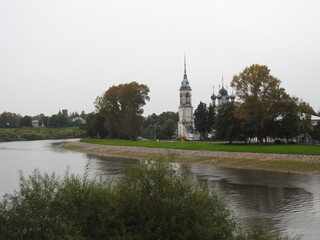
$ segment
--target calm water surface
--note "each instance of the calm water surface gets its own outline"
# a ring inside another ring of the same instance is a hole
[[[320,239],[320,175],[307,175],[269,172],[265,171],[245,170],[232,169],[193,165],[191,169],[196,178],[208,180],[212,186],[224,195],[235,214],[245,227],[258,220],[263,222],[270,226],[270,228],[277,232],[287,232],[291,235],[304,234],[302,239],[311,240]],[[0,198],[5,193],[9,193],[18,188],[19,170],[23,171],[24,175],[28,175],[36,168],[48,172],[55,172],[59,175],[63,175],[68,167],[71,173],[82,174],[88,159],[91,159],[90,164],[90,170],[91,174],[107,175],[117,175],[130,165],[136,163],[137,161],[123,159],[94,157],[83,153],[74,152],[58,148],[58,145],[66,140],[46,140],[44,141],[14,142],[8,143],[0,143]]]

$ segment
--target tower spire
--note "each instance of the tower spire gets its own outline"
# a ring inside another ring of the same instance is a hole
[[[184,74],[186,77],[186,56],[184,52]]]
[[[224,77],[222,75],[222,88],[224,88]]]

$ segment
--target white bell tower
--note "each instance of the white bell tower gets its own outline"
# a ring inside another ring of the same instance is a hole
[[[191,87],[190,87],[186,72],[186,58],[184,55],[184,74],[180,89],[180,101],[179,112],[178,133],[178,138],[186,138],[190,137],[189,135],[193,133],[193,109],[191,101]]]

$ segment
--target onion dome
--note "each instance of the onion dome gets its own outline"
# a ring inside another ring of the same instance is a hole
[[[232,95],[231,93],[230,98],[233,102],[235,100],[236,96],[235,97],[234,93],[232,89]]]
[[[219,94],[221,94],[223,96],[228,96],[228,94],[227,90],[223,87],[219,90]]]
[[[217,97],[214,93],[214,85],[213,87],[213,93],[211,97],[212,100],[216,100]]]

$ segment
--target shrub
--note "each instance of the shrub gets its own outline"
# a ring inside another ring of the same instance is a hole
[[[62,179],[54,175],[42,174],[36,169],[28,179],[21,174],[20,183],[20,189],[11,195],[6,195],[0,205],[0,239],[84,239],[181,239],[213,239],[222,240],[226,239],[251,240],[253,234],[237,234],[237,225],[230,210],[218,194],[210,189],[204,184],[188,180],[188,171],[183,168],[175,169],[167,162],[159,161],[147,161],[129,168],[124,175],[114,182],[90,179],[86,171],[83,177],[66,173]]]
[[[13,141],[15,141],[19,140],[18,135],[16,133],[9,131],[0,131],[0,142]]]

